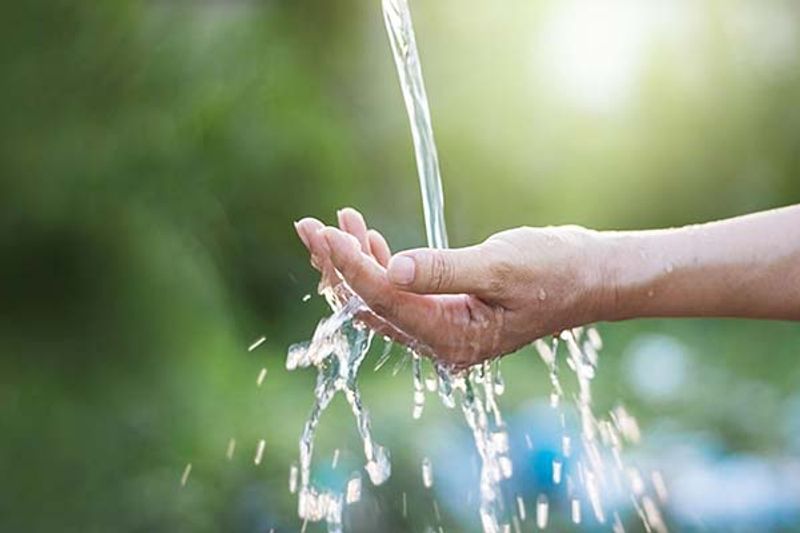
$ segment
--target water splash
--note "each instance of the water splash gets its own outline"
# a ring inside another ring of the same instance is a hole
[[[357,297],[343,290],[326,289],[322,292],[334,313],[319,322],[310,342],[296,344],[290,347],[286,362],[287,369],[314,366],[317,370],[317,380],[315,388],[315,400],[300,439],[300,482],[298,500],[298,515],[306,521],[326,521],[329,531],[341,531],[342,523],[343,493],[316,487],[312,484],[311,472],[314,438],[321,416],[337,392],[341,392],[349,404],[356,420],[357,429],[362,439],[366,462],[365,468],[372,484],[379,485],[386,481],[392,472],[388,450],[374,442],[371,433],[369,416],[363,406],[357,382],[357,374],[373,339],[374,333],[354,320],[356,314],[365,309],[363,302]]]
[[[666,531],[659,509],[639,479],[622,459],[623,442],[638,442],[638,424],[623,410],[616,410],[609,420],[595,418],[591,408],[591,382],[595,375],[602,339],[594,328],[575,328],[553,338],[551,346],[539,339],[534,345],[548,368],[552,388],[550,405],[558,411],[563,430],[562,449],[564,458],[572,457],[574,447],[580,448],[577,470],[579,484],[597,521],[604,525],[608,515],[603,495],[609,494],[613,484],[626,483],[634,505],[647,530]],[[319,323],[310,342],[291,346],[286,363],[288,369],[315,366],[318,372],[314,403],[300,440],[300,478],[298,512],[304,522],[326,520],[330,531],[341,531],[344,494],[315,487],[311,481],[311,465],[315,432],[321,416],[335,394],[341,391],[351,406],[364,444],[365,468],[373,484],[379,485],[389,477],[391,470],[388,452],[372,440],[368,417],[361,404],[357,375],[374,334],[354,320],[357,313],[366,309],[362,301],[341,287],[323,292],[334,314]],[[508,531],[510,527],[500,483],[513,475],[507,432],[496,398],[506,389],[497,364],[483,363],[457,373],[434,361],[435,380],[428,381],[431,392],[436,392],[445,406],[452,408],[458,405],[471,432],[481,461],[479,514],[483,530],[489,533]],[[407,0],[382,0],[383,13],[411,129],[422,196],[428,246],[442,249],[448,246],[441,180],[428,103]],[[560,342],[568,348],[567,364],[577,378],[578,392],[574,399],[580,422],[580,442],[574,446],[566,430],[563,409],[564,390],[559,376],[557,356]],[[421,418],[424,408],[426,383],[422,376],[422,359],[415,352],[409,351],[394,365],[393,376],[411,359],[412,365],[413,399],[412,418]],[[581,523],[581,504],[575,482],[560,462],[553,464],[553,481],[567,488],[572,522]],[[540,494],[536,501],[536,524],[541,529],[547,528],[551,506],[546,494]],[[434,483],[430,463],[423,462],[423,483],[428,488]],[[389,344],[376,365],[377,371],[389,358]],[[614,527],[619,523],[619,513],[613,508],[611,515]],[[407,515],[407,498],[403,492],[403,516]],[[542,302],[549,296],[540,290],[537,296]],[[351,483],[356,483],[352,477],[345,494],[350,494]],[[525,434],[528,447],[532,447],[530,436]]]
[[[551,395],[560,398],[564,395],[558,372],[559,344],[566,346],[566,361],[577,382],[577,392],[572,398],[578,417],[580,438],[577,444],[578,450],[573,451],[571,438],[567,433],[562,403],[551,401],[551,406],[556,410],[562,425],[562,451],[565,459],[575,452],[578,476],[577,481],[597,522],[606,524],[610,515],[612,530],[623,530],[620,518],[620,501],[629,501],[647,531],[666,532],[667,528],[656,500],[665,501],[666,489],[661,472],[651,472],[649,484],[638,468],[627,463],[624,453],[626,445],[637,444],[641,439],[641,432],[637,421],[623,406],[617,406],[605,417],[597,417],[592,410],[592,384],[598,364],[598,352],[602,347],[602,340],[597,330],[593,326],[563,331],[553,339],[552,346],[539,339],[534,345],[550,370]],[[582,521],[580,495],[571,476],[567,475],[566,491],[571,503],[571,515],[573,523],[578,524]],[[553,463],[553,480],[556,485],[563,474],[563,466],[558,458]]]

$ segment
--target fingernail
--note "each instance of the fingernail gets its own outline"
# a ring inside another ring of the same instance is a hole
[[[347,231],[347,227],[346,220],[343,216],[343,209],[338,209],[336,215],[337,213],[337,221],[341,229]]]
[[[408,285],[413,282],[415,275],[415,263],[413,259],[402,255],[392,256],[388,265],[387,275],[390,281],[399,285]]]
[[[309,247],[308,237],[305,232],[302,228],[299,222],[300,221],[297,221],[293,222],[295,229],[299,237],[303,243],[306,247]]]

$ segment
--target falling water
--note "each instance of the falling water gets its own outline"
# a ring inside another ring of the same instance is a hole
[[[458,374],[452,374],[447,368],[435,362],[439,396],[447,407],[455,407],[454,392],[458,392],[460,406],[466,421],[472,432],[477,450],[482,462],[480,477],[480,517],[485,531],[500,531],[504,521],[501,519],[502,501],[500,482],[513,474],[508,451],[508,439],[504,423],[495,399],[495,394],[502,394],[504,387],[498,368],[488,365],[479,365]],[[444,215],[444,201],[440,174],[429,109],[409,7],[406,0],[382,0],[384,20],[391,47],[410,124],[423,203],[423,207],[428,245],[433,248],[446,248],[448,244]],[[424,402],[424,390],[419,368],[419,357],[415,355],[413,360],[414,408],[413,414],[415,419],[421,415]]]
[[[628,494],[647,531],[667,531],[655,500],[648,494],[641,474],[637,468],[625,464],[622,455],[623,443],[638,443],[640,436],[637,421],[620,406],[610,413],[610,419],[596,418],[592,411],[591,383],[595,375],[602,339],[594,326],[566,331],[554,337],[551,346],[539,339],[535,344],[549,370],[551,386],[551,406],[556,410],[563,429],[563,458],[571,457],[572,445],[566,430],[562,401],[564,393],[558,372],[557,354],[560,340],[567,346],[568,366],[576,376],[579,390],[574,402],[581,422],[581,455],[578,461],[579,480],[599,523],[605,523],[605,506],[611,505],[602,497],[613,492]],[[441,181],[429,110],[411,18],[407,0],[382,0],[384,16],[411,128],[422,194],[428,245],[434,248],[445,248],[447,244]],[[495,397],[503,393],[504,385],[498,368],[485,364],[453,376],[446,368],[436,367],[447,391],[461,391],[461,406],[482,460],[480,515],[485,532],[508,528],[501,518],[502,507],[500,481],[513,475],[508,454],[508,439]],[[576,483],[569,477],[565,485],[571,499],[571,513],[574,523],[580,522],[580,500],[572,498]],[[540,528],[546,527],[548,520],[548,499],[541,494],[537,500],[537,523]],[[415,373],[415,415],[424,400],[417,369]],[[554,484],[561,485],[564,464],[558,458],[552,464]],[[664,480],[658,475],[653,477],[653,489],[663,502]],[[548,296],[542,292],[537,297],[543,301]],[[439,395],[452,403],[451,396],[443,394]],[[483,397],[478,394],[482,387]]]
[[[624,451],[625,445],[636,444],[642,439],[637,420],[621,406],[617,406],[605,417],[596,416],[592,408],[592,382],[595,376],[602,340],[597,330],[592,326],[564,331],[554,339],[552,346],[540,340],[535,343],[536,350],[549,369],[554,397],[559,398],[564,395],[558,376],[558,344],[566,345],[566,363],[577,379],[577,394],[572,398],[578,417],[580,438],[574,451],[567,430],[560,401],[551,402],[551,406],[556,409],[562,424],[562,454],[566,459],[575,453],[578,478],[577,486],[570,474],[566,476],[566,493],[570,500],[572,521],[577,524],[581,522],[581,496],[588,500],[588,508],[601,525],[609,522],[613,531],[625,531],[620,518],[620,501],[628,501],[639,517],[646,531],[666,532],[667,528],[656,500],[663,504],[667,500],[666,486],[660,472],[652,471],[649,485],[639,468],[626,462]],[[559,477],[563,476],[563,466],[559,465]],[[553,462],[554,483],[556,474],[556,462]],[[578,487],[583,489],[579,495]]]

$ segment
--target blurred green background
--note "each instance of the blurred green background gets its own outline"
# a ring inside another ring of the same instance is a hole
[[[286,479],[312,398],[314,371],[284,371],[286,346],[307,338],[326,309],[319,297],[303,303],[317,281],[290,223],[308,214],[333,222],[336,207],[355,205],[399,249],[423,244],[424,232],[409,131],[377,1],[139,1],[96,2],[33,1],[3,7],[0,28],[0,531],[290,531],[300,529]],[[640,228],[687,224],[800,202],[800,7],[795,1],[685,0],[651,3],[623,0],[470,2],[443,0],[412,3],[441,162],[451,243],[464,246],[510,226],[576,223],[596,228]],[[649,320],[601,326],[606,342],[596,386],[597,413],[622,400],[639,419],[644,431],[643,459],[662,468],[672,490],[668,515],[677,530],[798,530],[800,524],[800,326],[752,321]],[[420,457],[447,456],[469,445],[461,417],[430,397],[422,421],[412,421],[409,370],[372,372],[380,341],[367,360],[361,381],[377,440],[392,450],[394,474],[386,486],[375,489],[365,480],[363,501],[345,512],[346,525],[355,530],[421,530],[436,525],[430,500],[440,497],[445,531],[475,529],[476,506],[447,501],[445,472],[431,493],[421,487]],[[323,420],[316,456],[318,472],[335,486],[362,465],[362,452],[347,405],[338,398]],[[503,362],[508,388],[500,404],[511,419],[540,411],[549,389],[543,365],[528,348]],[[264,462],[252,464],[257,441],[266,439]],[[398,501],[406,491],[410,517],[402,518]],[[267,342],[250,354],[246,346],[264,334]],[[230,437],[238,442],[232,461],[224,456]],[[335,448],[342,450],[338,469],[328,467]],[[179,482],[186,463],[193,465],[185,488]],[[255,387],[260,368],[269,369],[263,387]]]

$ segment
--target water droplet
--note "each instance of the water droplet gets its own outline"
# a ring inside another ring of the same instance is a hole
[[[262,335],[262,337],[258,339],[254,342],[248,347],[248,351],[251,352],[253,351],[261,345],[266,341],[266,337]]]
[[[336,469],[337,467],[340,454],[340,450],[338,448],[334,450],[334,452],[331,467],[332,469]]]
[[[636,418],[629,413],[623,406],[619,405],[610,412],[610,418],[616,428],[628,442],[637,443],[641,440],[641,433]]]
[[[192,469],[192,463],[188,463],[184,469],[180,481],[181,487],[185,486],[187,482]]]
[[[384,337],[384,347],[383,351],[374,368],[376,372],[382,368],[389,359],[391,355],[391,350],[393,346],[392,341],[388,337]]]
[[[265,448],[265,440],[261,439],[258,443],[256,453],[254,459],[254,464],[258,465],[262,462],[263,455]]]
[[[594,473],[589,470],[584,471],[584,483],[588,497],[597,521],[602,524],[605,523],[605,516],[600,497],[599,491],[596,482]]]
[[[548,368],[552,368],[554,364],[555,358],[555,352],[546,342],[541,339],[537,339],[534,343],[534,345],[541,358],[547,366]]]
[[[563,465],[561,461],[557,459],[553,459],[552,466],[553,484],[560,484],[562,475],[562,467]]]
[[[670,273],[672,273],[674,269],[674,265],[671,263],[667,263],[665,266],[665,272],[669,274]]]
[[[234,438],[230,438],[226,449],[226,456],[228,460],[232,460],[235,451],[236,441]]]
[[[538,300],[544,302],[547,298],[547,294],[544,288],[540,288],[538,291],[537,296]]]
[[[425,400],[424,389],[421,373],[421,362],[420,357],[417,353],[412,353],[412,380],[414,389],[413,398],[414,404],[412,412],[412,417],[415,419],[419,419],[422,414]]]
[[[642,503],[646,517],[646,519],[649,524],[656,533],[667,533],[667,528],[660,511],[654,501],[648,496],[643,496]]]
[[[311,294],[306,294],[302,297],[302,301],[304,302],[308,302],[311,298]]]
[[[538,529],[545,529],[548,523],[549,507],[548,497],[544,494],[540,494],[537,498],[536,505],[536,521]]]
[[[500,396],[502,396],[505,391],[505,382],[501,374],[500,370],[499,363],[494,376],[494,381],[493,385],[494,389],[494,393]]]
[[[415,391],[414,396],[414,403],[412,413],[412,418],[416,420],[420,418],[423,412],[424,408],[424,394],[420,391]]]
[[[525,521],[526,519],[526,510],[524,501],[522,497],[523,496],[517,495],[516,498],[518,512],[520,519],[520,520]]]
[[[571,441],[570,437],[566,435],[562,437],[562,450],[563,454],[565,457],[569,457],[571,452]]]
[[[423,483],[426,488],[431,488],[433,484],[433,476],[432,465],[430,461],[427,457],[424,457],[422,461],[422,473]]]
[[[402,494],[402,514],[403,518],[407,518],[407,495],[405,491]]]
[[[653,289],[649,289],[647,292],[647,296],[649,297],[653,297],[655,295],[655,291]]]
[[[267,370],[266,368],[262,368],[257,378],[257,386],[261,386],[267,374]]]
[[[347,484],[346,491],[346,501],[347,505],[355,503],[359,501],[361,497],[362,480],[360,474],[356,473],[349,479]]]
[[[586,330],[587,337],[592,346],[596,350],[601,350],[603,346],[603,342],[601,337],[598,331],[595,327],[591,326]]]
[[[427,390],[431,392],[435,392],[437,389],[437,377],[433,375],[426,377],[425,383]]]
[[[554,392],[550,394],[550,406],[555,409],[558,407],[559,403],[559,395]]]
[[[298,467],[296,463],[294,463],[290,466],[289,475],[289,490],[291,494],[295,493],[297,489],[298,473]]]
[[[581,505],[578,499],[574,498],[571,502],[571,517],[574,524],[580,524],[581,520]]]
[[[367,461],[365,468],[369,476],[372,483],[377,486],[385,482],[391,476],[391,465],[389,453],[383,446],[375,446],[372,456],[372,458]]]
[[[530,437],[529,434],[526,433],[524,436],[528,449],[532,449],[533,447],[533,445]]]

